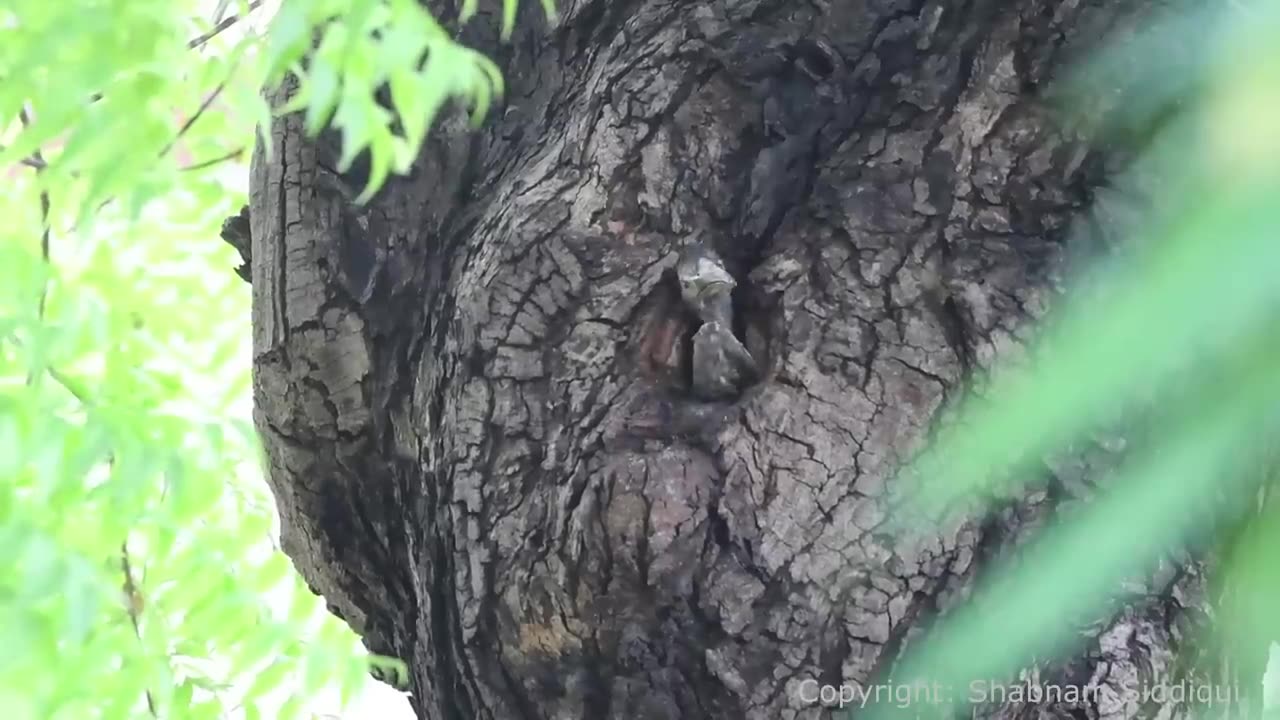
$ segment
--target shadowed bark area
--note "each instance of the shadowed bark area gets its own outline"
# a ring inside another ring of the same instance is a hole
[[[334,139],[305,140],[298,117],[283,118],[271,131],[272,157],[255,156],[250,214],[257,416],[282,517],[284,547],[316,590],[380,652],[401,657],[411,666],[413,705],[421,718],[825,718],[832,712],[804,699],[803,683],[868,683],[888,672],[934,616],[964,599],[974,578],[1067,504],[1088,499],[1090,479],[1118,458],[1104,443],[1045,466],[1043,485],[990,518],[910,540],[886,529],[892,471],[925,441],[941,406],[997,359],[1016,355],[1052,299],[1067,258],[1067,225],[1087,207],[1095,158],[1080,140],[1056,130],[1036,96],[1076,52],[1122,20],[1120,2],[939,0],[830,2],[578,0],[562,2],[554,29],[530,9],[509,46],[498,42],[482,16],[463,38],[500,61],[508,81],[506,102],[477,133],[448,118],[435,132],[412,176],[392,180],[367,208],[350,203],[361,179],[334,173]],[[1168,672],[1189,611],[1203,604],[1196,565],[1137,582],[1138,600],[1082,629],[1085,654],[1026,676],[1036,682],[1102,685],[1101,693],[1080,703],[988,707],[986,716],[1095,718],[1139,715],[1138,683]],[[698,323],[681,303],[676,259],[689,248],[714,249],[735,281],[732,330],[762,371],[738,398],[706,404],[690,394],[689,343]]]

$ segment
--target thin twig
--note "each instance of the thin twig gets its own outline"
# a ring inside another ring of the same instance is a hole
[[[188,42],[188,49],[194,49],[199,48],[227,29],[234,25],[244,16],[236,15],[232,15],[217,23],[209,32],[195,38]],[[248,11],[252,12],[262,5],[262,0],[254,0],[248,4]]]
[[[51,203],[47,189],[41,187],[39,197],[41,217],[41,256],[46,266],[50,266],[50,215]],[[42,322],[45,317],[49,286],[47,276],[42,280],[37,310],[39,318]],[[38,147],[29,158],[35,170],[38,185],[40,177],[47,165]],[[24,104],[19,113],[20,120],[25,131],[29,129],[32,123],[32,118],[28,107]],[[32,385],[35,381],[35,375],[33,371],[28,377],[27,384]]]
[[[52,366],[45,369],[51,377],[78,401],[87,408],[92,407],[93,403],[89,395],[81,385]]]
[[[140,625],[140,615],[143,608],[144,601],[133,576],[126,541],[122,542],[121,551],[121,562],[124,575],[124,587],[127,611],[136,636],[141,644],[142,640]],[[159,717],[150,689],[145,689],[145,695],[148,708],[152,717]]]
[[[17,160],[18,164],[35,169],[41,170],[47,167],[47,162],[40,158],[33,156],[28,156]],[[6,149],[4,145],[0,145],[0,152],[2,152]]]
[[[160,158],[166,157],[194,124],[211,106],[224,90],[228,80],[223,80],[202,103],[195,113],[185,121],[174,137],[166,144],[159,154]],[[253,0],[248,5],[246,15],[232,15],[220,21],[208,32],[189,41],[187,45],[189,49],[196,49],[204,45],[217,36],[263,5],[263,0]],[[47,263],[49,257],[49,221],[50,203],[47,191],[42,190],[40,194],[43,224],[42,253]],[[39,173],[49,166],[38,149],[29,156],[19,161],[23,165],[33,168]],[[224,156],[183,168],[182,170],[195,170],[238,157],[243,153],[243,147]],[[39,313],[42,318],[47,300],[47,283],[41,294],[39,306]],[[24,128],[30,125],[31,119],[25,106],[20,113]],[[91,103],[102,99],[102,93],[96,93],[89,98]],[[102,204],[110,203],[111,197]]]
[[[234,15],[222,20],[210,31],[187,42],[188,49],[196,49],[204,45],[240,20],[242,16]],[[263,0],[254,0],[249,3],[248,11],[252,12],[262,5]],[[102,100],[103,94],[99,92],[91,95],[88,103],[94,103]]]
[[[164,158],[170,152],[201,116],[205,113],[226,87],[227,80],[223,80],[204,100],[193,115],[189,117],[159,153],[159,158]]]
[[[195,113],[186,120],[175,135],[160,152],[159,157],[164,158],[168,154],[222,93],[238,65],[240,58],[236,58],[228,70],[227,75],[203,101]],[[251,10],[257,5],[251,4]],[[235,20],[234,16],[227,20]]]
[[[229,152],[217,157],[180,168],[180,171],[185,172],[195,171],[207,168],[227,161],[239,159],[245,151],[245,147],[239,147]]]

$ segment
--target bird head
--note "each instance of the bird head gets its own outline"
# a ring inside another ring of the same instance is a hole
[[[696,308],[711,298],[728,295],[737,284],[725,268],[721,260],[713,251],[700,247],[695,247],[684,254],[677,266],[677,274],[681,287],[681,293],[687,303]]]

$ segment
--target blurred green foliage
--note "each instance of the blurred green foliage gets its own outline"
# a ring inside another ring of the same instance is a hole
[[[4,173],[0,234],[0,645],[0,716],[8,720],[74,720],[128,718],[310,717],[318,691],[338,687],[345,702],[362,687],[371,663],[403,673],[403,665],[367,656],[350,630],[328,614],[273,543],[275,515],[249,419],[249,292],[234,275],[235,252],[217,239],[220,223],[245,203],[244,165],[256,131],[270,121],[261,91],[294,73],[302,89],[291,108],[303,110],[314,132],[331,120],[343,133],[347,159],[367,147],[372,158],[371,194],[391,171],[405,171],[446,99],[456,98],[481,117],[502,84],[493,63],[460,45],[413,0],[290,0],[272,17],[255,2],[229,2],[211,19],[212,3],[164,0],[11,0],[0,7],[0,172]],[[389,85],[396,116],[375,102],[374,92]],[[505,33],[514,19],[515,0],[504,0]],[[320,49],[303,66],[314,40]]]
[[[1079,276],[1026,355],[980,378],[903,478],[913,477],[914,508],[920,518],[982,518],[1028,490],[1043,490],[1053,461],[1094,444],[1110,445],[1116,468],[1104,477],[1087,478],[1085,502],[1067,502],[1037,537],[985,572],[974,595],[942,619],[894,672],[897,679],[920,678],[951,687],[1015,677],[1017,670],[1080,650],[1079,640],[1125,601],[1143,602],[1144,579],[1196,553],[1209,552],[1207,587],[1215,614],[1210,637],[1188,638],[1180,672],[1201,672],[1220,682],[1240,682],[1244,693],[1257,695],[1270,644],[1280,636],[1280,503],[1275,500],[1280,409],[1280,118],[1280,5],[1264,2],[1183,4],[1150,28],[1101,50],[1056,89],[1066,120],[1097,144],[1137,156],[1121,177],[1111,179],[1120,190],[1155,186],[1157,191],[1135,199],[1146,211],[1118,248]]]

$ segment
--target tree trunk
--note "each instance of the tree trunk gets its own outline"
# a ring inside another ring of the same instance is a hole
[[[1069,223],[1087,207],[1104,159],[1051,122],[1041,91],[1106,28],[1137,21],[1123,2],[1102,0],[854,0],[799,3],[776,0],[562,0],[554,29],[527,8],[509,45],[498,42],[493,18],[474,20],[463,39],[499,62],[507,78],[506,103],[475,133],[452,114],[436,128],[413,175],[392,180],[366,208],[349,202],[362,179],[333,172],[333,139],[305,140],[298,116],[282,118],[271,131],[272,156],[255,155],[251,208],[256,413],[282,518],[284,546],[308,580],[375,650],[407,661],[418,717],[446,720],[481,718],[826,718],[833,712],[810,699],[815,684],[871,683],[887,674],[931,618],[962,600],[977,574],[1050,519],[1075,488],[1012,500],[994,517],[911,543],[885,529],[892,470],[922,444],[941,406],[996,358],[1018,350],[1052,299],[1067,259]],[[980,711],[995,717],[1129,717],[1162,709],[1138,696],[1138,685],[1168,671],[1191,612],[1205,609],[1198,564],[1149,580],[1150,602],[1128,605],[1082,631],[1086,652],[1023,678],[1102,688],[1079,702],[1000,703]],[[734,280],[731,330],[760,370],[735,396],[706,402],[694,396],[689,353],[700,319],[683,302],[676,262],[693,248],[715,251]],[[1074,467],[1086,476],[1107,452],[1093,448]]]

